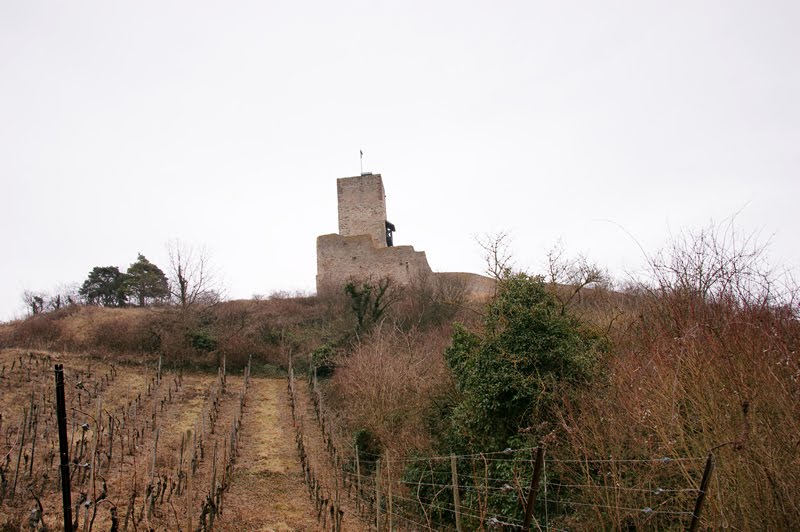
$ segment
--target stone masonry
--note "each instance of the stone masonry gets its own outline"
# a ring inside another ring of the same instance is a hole
[[[346,236],[370,235],[376,247],[387,247],[385,235],[385,224],[387,220],[384,188],[381,175],[366,174],[358,177],[343,178],[337,179],[338,217],[339,235]]]
[[[317,293],[332,290],[338,291],[349,281],[375,280],[387,277],[400,284],[407,285],[418,279],[434,276],[444,281],[459,282],[474,296],[482,297],[493,293],[494,285],[491,279],[471,273],[432,273],[424,251],[417,251],[411,246],[392,246],[387,244],[386,229],[387,225],[385,195],[381,174],[364,174],[364,175],[337,179],[338,216],[339,234],[320,235],[317,239]]]

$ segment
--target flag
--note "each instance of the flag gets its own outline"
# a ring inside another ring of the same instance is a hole
[[[360,156],[363,157],[363,152],[364,151],[360,150]]]

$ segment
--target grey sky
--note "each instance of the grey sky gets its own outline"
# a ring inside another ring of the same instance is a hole
[[[390,221],[397,225],[396,242],[425,250],[435,271],[481,271],[483,263],[473,235],[510,229],[518,264],[536,269],[548,248],[561,238],[569,251],[582,252],[616,272],[638,268],[642,253],[621,225],[650,252],[664,243],[670,231],[697,227],[736,213],[741,231],[773,235],[773,261],[791,266],[799,264],[797,202],[800,189],[800,3],[792,1],[464,2],[49,2],[0,0],[0,223],[4,241],[0,273],[0,320],[20,313],[22,290],[48,290],[59,283],[82,282],[93,265],[129,266],[139,252],[166,268],[165,242],[174,237],[206,245],[224,276],[230,298],[279,290],[314,289],[316,235],[337,231],[335,178],[358,174],[358,149],[365,151],[365,170],[383,173]]]

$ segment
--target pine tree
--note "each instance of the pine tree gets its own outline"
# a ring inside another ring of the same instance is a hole
[[[125,287],[126,293],[134,299],[138,304],[138,306],[144,306],[149,303],[161,301],[169,296],[169,289],[167,279],[163,271],[157,266],[146,259],[142,254],[138,254],[137,261],[128,267],[125,283]]]
[[[118,270],[120,269],[115,266],[98,267],[93,268],[88,277],[79,290],[79,294],[86,298],[87,303],[113,307],[125,305],[127,299],[125,285],[126,275]]]

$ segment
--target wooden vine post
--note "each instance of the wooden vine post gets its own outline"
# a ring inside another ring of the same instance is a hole
[[[194,459],[193,457],[192,462],[187,468],[187,482],[186,501],[187,513],[186,511],[187,519],[187,531],[192,531],[192,490],[192,486],[193,468]],[[196,430],[194,437],[196,442]]]
[[[451,471],[452,479],[453,497],[455,520],[457,532],[463,532],[461,520],[461,507],[459,485],[457,467],[457,462],[455,454],[451,454]]]
[[[357,445],[355,447],[356,471],[356,478],[357,484],[356,493],[356,497],[357,511],[358,509],[360,512],[361,506],[362,489],[361,482],[361,473],[360,464],[359,449]]]
[[[28,412],[27,408],[23,408],[23,418],[20,426],[21,436],[14,477],[9,497],[13,499],[15,493],[19,471],[21,461],[22,461],[23,450],[25,443],[26,430],[28,421]]]
[[[376,532],[380,532],[381,526],[381,492],[380,488],[381,478],[381,461],[378,457],[376,464],[375,480],[376,516]]]
[[[96,513],[96,505],[97,501],[96,488],[96,477],[95,472],[97,468],[97,458],[96,460],[98,442],[100,435],[100,427],[102,411],[102,398],[98,396],[97,399],[95,423],[93,438],[90,477],[90,486],[92,494],[91,504],[93,505],[93,513]],[[88,505],[87,507],[87,520],[88,518]]]
[[[386,460],[387,478],[387,506],[388,526],[389,532],[393,531],[393,511],[392,504],[393,500],[392,493],[392,486],[391,467],[390,456],[387,450]]]
[[[540,443],[537,449],[533,474],[531,481],[528,497],[526,503],[525,515],[523,527],[523,530],[529,530],[533,516],[533,512],[537,493],[540,476],[542,471],[544,451],[544,446]]]

